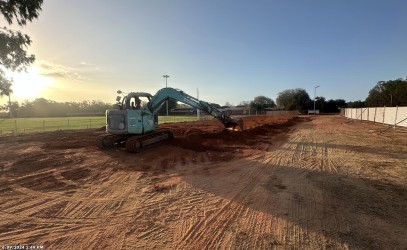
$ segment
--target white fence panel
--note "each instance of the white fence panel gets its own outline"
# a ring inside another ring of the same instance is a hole
[[[348,118],[360,120],[364,120],[391,125],[395,125],[405,127],[407,127],[407,107],[376,107],[372,108],[351,108],[345,109],[344,115]]]
[[[352,113],[351,111],[351,117],[352,119],[356,119],[357,117],[357,109],[351,109]]]
[[[384,123],[386,124],[393,125],[395,124],[396,112],[396,108],[394,108],[386,107],[385,110]]]
[[[383,107],[378,107],[377,110],[376,114],[376,118],[375,122],[383,123],[384,122],[385,108]]]
[[[407,127],[407,107],[398,107],[397,116],[396,124],[397,123],[398,123],[397,126],[400,126]]]
[[[362,108],[361,111],[362,112],[361,117],[362,120],[366,120],[367,121],[369,117],[368,118],[369,109],[367,108]]]
[[[368,120],[371,121],[375,121],[376,109],[377,108],[368,108]]]
[[[362,109],[361,108],[357,108],[359,109],[356,109],[356,119],[361,120]]]

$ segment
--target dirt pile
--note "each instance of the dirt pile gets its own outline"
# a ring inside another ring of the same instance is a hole
[[[225,129],[221,123],[216,120],[200,121],[189,123],[163,124],[160,128],[172,130],[174,138],[171,142],[172,145],[196,151],[204,151],[208,150],[219,151],[232,151],[237,148],[252,145],[258,143],[262,135],[267,135],[280,133],[288,131],[290,127],[300,120],[301,118],[287,117],[252,116],[254,117],[246,117],[242,118],[244,122],[244,131],[239,131],[229,130]]]

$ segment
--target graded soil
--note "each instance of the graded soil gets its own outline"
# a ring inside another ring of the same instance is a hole
[[[96,137],[105,132],[101,130],[63,131],[0,137],[0,246],[31,245],[42,245],[49,249],[276,249],[407,249],[407,133],[399,129],[391,129],[381,134],[382,125],[349,120],[339,116],[285,117],[257,116],[244,118],[245,129],[241,131],[224,130],[221,124],[214,120],[165,124],[160,125],[160,129],[170,129],[174,134],[173,140],[135,154],[120,147],[101,151],[95,145]]]

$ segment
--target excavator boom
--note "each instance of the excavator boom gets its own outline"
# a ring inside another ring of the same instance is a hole
[[[199,100],[191,96],[180,90],[172,88],[163,88],[158,91],[151,99],[147,106],[151,113],[157,113],[159,109],[164,102],[170,98],[184,103],[201,110],[221,121],[223,125],[227,128],[236,128],[237,125],[241,130],[243,130],[243,124],[241,120],[236,120],[230,117],[227,113],[223,112],[218,109],[213,105],[207,102]]]

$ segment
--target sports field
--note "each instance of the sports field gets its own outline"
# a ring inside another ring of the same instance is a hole
[[[58,130],[81,129],[97,128],[100,127],[105,126],[105,117],[101,116],[99,117],[67,117],[45,118],[28,118],[4,119],[0,119],[0,134],[21,133],[41,132]],[[195,116],[158,116],[159,123],[176,122],[191,121],[195,121],[199,119]],[[200,119],[208,119],[205,117],[201,117]]]

